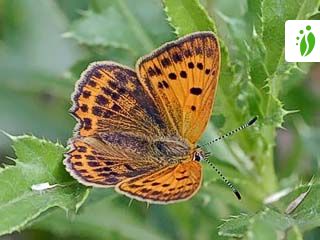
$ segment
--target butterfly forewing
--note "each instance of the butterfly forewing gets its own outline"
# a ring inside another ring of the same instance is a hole
[[[192,143],[198,141],[206,126],[210,116],[216,88],[217,88],[220,64],[220,54],[218,42],[213,34],[208,32],[200,32],[185,37],[165,45],[148,56],[141,59],[137,64],[137,71],[140,79],[158,104],[160,109],[168,114],[171,122],[182,137],[188,140]]]
[[[98,63],[93,63],[83,74],[77,85],[73,99],[73,106],[70,111],[78,121],[74,138],[70,140],[70,150],[66,155],[65,163],[69,172],[76,178],[83,183],[87,185],[111,186],[126,178],[135,176],[147,172],[154,171],[163,167],[164,163],[159,163],[155,157],[150,154],[150,145],[153,137],[162,137],[167,134],[166,118],[161,114],[151,97],[145,92],[134,71],[111,62],[100,62]]]
[[[78,83],[73,98],[73,105],[71,112],[79,122],[78,127],[79,135],[84,136],[91,136],[100,133],[107,133],[116,129],[121,132],[130,132],[140,135],[162,135],[167,133],[166,117],[161,114],[151,96],[144,89],[137,77],[136,73],[132,70],[112,62],[97,62],[90,65],[87,70],[83,73],[81,78]]]

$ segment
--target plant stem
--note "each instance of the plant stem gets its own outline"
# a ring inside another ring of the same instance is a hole
[[[259,162],[259,171],[261,178],[261,183],[266,194],[269,194],[277,190],[278,183],[274,167],[274,152],[276,131],[274,127],[272,126],[267,126],[263,128],[263,132],[265,137],[265,139],[267,143],[265,148],[265,144],[261,152],[257,155],[262,157]],[[274,144],[269,144],[272,143]]]

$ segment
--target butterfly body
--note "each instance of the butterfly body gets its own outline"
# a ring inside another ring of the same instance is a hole
[[[92,63],[82,75],[76,86],[75,91],[72,97],[73,103],[71,112],[78,121],[73,138],[69,142],[70,149],[67,153],[64,163],[72,176],[85,185],[100,187],[114,187],[119,192],[139,200],[155,203],[170,203],[188,199],[194,195],[201,185],[202,171],[199,161],[204,158],[204,153],[196,144],[204,130],[210,117],[219,75],[220,59],[219,45],[212,32],[198,32],[166,44],[149,55],[142,58],[137,62],[136,71],[113,62],[100,62]]]

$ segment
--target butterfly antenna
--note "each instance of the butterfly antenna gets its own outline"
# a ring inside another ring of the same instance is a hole
[[[257,118],[257,116],[256,116],[249,121],[243,125],[223,135],[217,138],[216,138],[209,142],[205,144],[200,146],[200,147],[204,147],[212,144],[215,142],[219,141],[236,133],[246,128],[251,126],[256,122]]]
[[[241,196],[240,193],[233,185],[222,173],[212,162],[211,163],[207,157],[204,158],[204,159],[218,174],[222,179],[228,186],[229,187],[231,188],[233,192],[236,196],[239,199],[237,200],[241,200]]]

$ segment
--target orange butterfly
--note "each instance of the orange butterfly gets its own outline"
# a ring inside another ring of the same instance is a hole
[[[204,132],[211,113],[218,82],[220,63],[220,51],[218,42],[213,32],[197,32],[168,43],[138,61],[136,65],[136,71],[113,62],[94,62],[83,72],[72,97],[73,101],[71,112],[78,121],[73,138],[69,142],[70,148],[64,161],[66,168],[74,178],[84,185],[99,187],[115,187],[116,191],[138,200],[162,204],[171,203],[189,199],[199,190],[202,179],[202,169],[199,162],[205,158],[205,152],[195,144]]]

